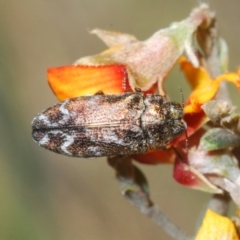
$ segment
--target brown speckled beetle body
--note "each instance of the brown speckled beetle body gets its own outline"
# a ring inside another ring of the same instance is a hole
[[[186,128],[185,123],[182,119],[183,115],[183,109],[180,103],[166,101],[164,97],[152,94],[144,95],[139,91],[134,93],[127,93],[112,95],[99,94],[69,99],[65,101],[47,109],[35,117],[32,124],[33,130],[32,134],[35,141],[41,146],[54,152],[70,156],[87,158],[92,157],[140,154],[145,152],[149,149],[164,149],[170,141],[183,133]]]

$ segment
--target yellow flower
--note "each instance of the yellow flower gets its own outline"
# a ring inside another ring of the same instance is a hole
[[[219,215],[216,213],[210,210],[208,210],[204,218],[203,223],[199,231],[195,240],[222,240],[220,239],[229,240],[239,240],[235,227],[233,223],[229,218]]]

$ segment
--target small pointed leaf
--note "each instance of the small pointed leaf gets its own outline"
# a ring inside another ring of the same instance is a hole
[[[221,125],[226,128],[233,131],[234,132],[238,134],[240,134],[240,114],[234,113],[236,114],[231,114],[231,115],[221,120]]]
[[[234,110],[235,108],[232,106],[231,106],[229,102],[224,100],[212,100],[202,105],[202,109],[203,109],[205,113],[210,119],[212,121],[219,124],[222,118],[223,118],[230,115]]]

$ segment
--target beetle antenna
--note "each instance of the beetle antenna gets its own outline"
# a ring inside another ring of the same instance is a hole
[[[182,106],[183,109],[184,107],[184,101],[185,103],[184,98],[183,92],[181,87],[179,87],[180,92],[181,96]]]
[[[188,151],[188,135],[187,130],[187,126],[186,124],[185,137],[185,146],[186,154]],[[184,110],[184,101],[185,103],[184,98],[183,92],[181,87],[179,87],[181,96],[182,103],[182,107]]]
[[[187,128],[185,131],[185,148],[187,154],[188,152],[188,137]]]

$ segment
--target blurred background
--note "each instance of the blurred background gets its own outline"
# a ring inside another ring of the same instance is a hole
[[[107,0],[27,0],[23,1],[7,0],[0,0],[0,52],[1,56],[0,73],[0,240],[76,240],[80,239],[103,240],[120,240],[170,239],[156,224],[139,213],[137,209],[126,201],[119,193],[119,186],[114,176],[114,172],[107,164],[106,159],[81,159],[65,157],[40,148],[31,140],[31,120],[38,113],[57,102],[46,81],[46,68],[55,66],[68,65],[80,57],[97,53],[105,49],[104,45],[97,37],[88,34],[88,30],[98,27],[103,29],[120,31],[135,35],[139,39],[144,40],[157,30],[168,26],[171,22],[181,20],[188,16],[191,9],[201,1],[185,0],[161,0],[135,1],[123,0],[119,1]],[[172,178],[172,166],[168,165],[149,166],[139,165],[149,180],[152,198],[170,218],[178,224],[190,234],[194,234],[210,196],[209,194],[188,189],[177,184]],[[221,36],[227,40],[230,51],[230,70],[235,70],[240,62],[239,35],[240,37],[239,18],[240,1],[234,0],[230,1],[222,0],[208,1],[217,14],[218,24]],[[167,88],[171,95],[180,97],[173,100],[181,101],[178,86],[182,87],[186,99],[189,90],[177,66],[167,84]],[[236,105],[239,97],[235,88],[230,86],[233,98]]]

